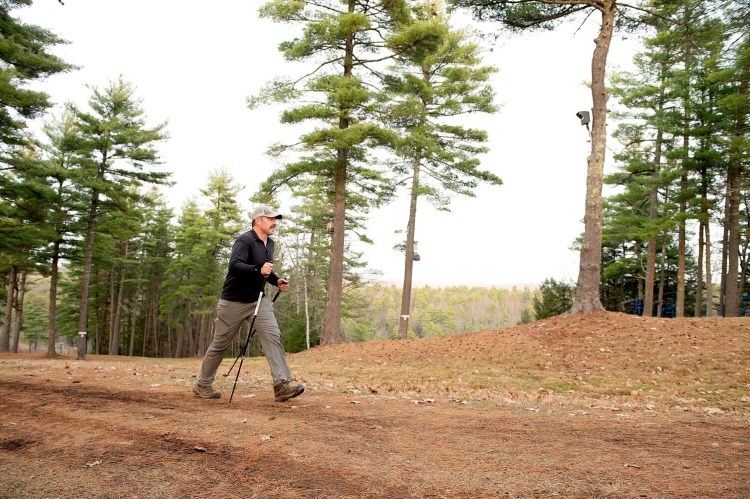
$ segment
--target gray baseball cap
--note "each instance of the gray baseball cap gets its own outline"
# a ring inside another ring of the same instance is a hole
[[[252,215],[253,220],[260,217],[266,217],[271,218],[282,219],[283,217],[282,215],[274,211],[270,206],[264,205],[259,205],[254,208]]]

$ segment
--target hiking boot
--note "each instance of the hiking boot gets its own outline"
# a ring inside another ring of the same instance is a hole
[[[303,393],[305,389],[304,385],[298,384],[293,384],[285,380],[280,380],[273,385],[275,398],[275,402],[283,402],[287,400],[298,396]]]
[[[214,390],[212,386],[204,386],[197,384],[195,384],[192,389],[195,396],[203,398],[221,398],[221,392]]]

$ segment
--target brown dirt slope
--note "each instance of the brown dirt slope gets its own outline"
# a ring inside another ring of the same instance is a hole
[[[611,497],[750,497],[750,319],[650,319],[602,312],[588,316],[559,317],[513,328],[441,338],[335,345],[288,356],[293,371],[309,387],[303,396],[282,404],[273,402],[265,359],[246,359],[232,405],[227,404],[234,376],[218,378],[216,385],[224,394],[220,400],[199,400],[189,393],[201,359],[156,359],[92,356],[86,361],[25,355],[0,355],[0,497]],[[226,359],[219,372],[228,370],[233,359]]]

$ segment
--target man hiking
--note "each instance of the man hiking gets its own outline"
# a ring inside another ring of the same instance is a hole
[[[233,246],[226,276],[218,304],[212,341],[204,356],[200,373],[192,391],[196,396],[204,398],[220,398],[221,393],[213,389],[212,385],[218,368],[223,359],[225,351],[239,331],[242,324],[254,313],[259,297],[267,282],[285,292],[289,283],[273,272],[274,241],[270,237],[274,233],[281,215],[272,210],[269,206],[259,205],[253,211],[251,229],[237,238]],[[280,331],[271,304],[264,293],[258,308],[254,326],[270,368],[276,402],[283,402],[304,393],[304,385],[291,383],[292,377],[286,362]]]

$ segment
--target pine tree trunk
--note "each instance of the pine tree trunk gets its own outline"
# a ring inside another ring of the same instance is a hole
[[[336,168],[334,200],[333,228],[330,263],[330,272],[328,286],[328,297],[324,322],[324,329],[321,344],[332,344],[342,341],[340,322],[342,307],[343,267],[344,248],[345,242],[344,233],[346,202],[346,152],[340,150],[338,163]]]
[[[698,255],[696,265],[697,270],[696,279],[695,300],[694,317],[700,317],[702,312],[702,301],[704,288],[703,287],[703,269],[704,247],[704,221],[700,219],[698,233],[699,233],[698,248]]]
[[[663,313],[664,298],[665,284],[665,274],[667,262],[666,253],[666,245],[663,241],[661,251],[660,276],[659,289],[657,311],[657,317],[661,317]]]
[[[748,261],[750,258],[750,199],[746,194],[743,203],[745,209],[744,218],[745,216],[744,224],[745,230],[740,253],[741,257],[740,262],[740,290],[742,291],[746,282],[748,273]]]
[[[310,348],[310,338],[311,334],[309,304],[308,287],[307,278],[305,278],[303,283],[304,289],[304,307],[305,321],[306,343],[306,349],[309,350]]]
[[[685,280],[686,258],[686,222],[685,218],[687,209],[685,200],[679,202],[678,248],[678,258],[677,281],[675,312],[675,317],[684,317],[685,301]],[[680,183],[680,192],[683,197],[687,189],[687,174],[683,172]]]
[[[99,192],[95,190],[92,195],[87,226],[86,242],[82,272],[81,285],[81,292],[79,306],[79,316],[78,333],[79,337],[78,346],[78,360],[86,360],[87,335],[89,288],[93,251],[95,230],[99,199]],[[103,172],[98,176],[103,178]]]
[[[725,317],[731,317],[739,316],[742,283],[739,279],[740,275],[739,269],[740,229],[741,186],[743,171],[743,158],[747,156],[738,151],[734,151],[730,161],[727,179],[727,199],[728,203],[727,220],[729,234],[727,243],[728,247],[727,251],[726,310]],[[746,103],[744,108],[739,112],[735,128],[738,132],[734,142],[741,143],[747,131],[747,116],[750,111]],[[738,93],[747,103],[748,90],[750,75],[747,58],[745,58],[745,65],[742,69]]]
[[[739,273],[739,258],[740,236],[739,211],[741,199],[740,193],[742,168],[739,159],[733,159],[730,163],[726,188],[729,207],[727,215],[727,221],[729,237],[727,243],[727,268],[725,317],[739,317],[740,292]]]
[[[403,282],[401,310],[398,332],[399,339],[406,339],[408,335],[408,330],[410,311],[413,269],[414,261],[415,227],[418,195],[421,157],[418,150],[414,162],[409,217],[407,227],[407,233]]]
[[[685,317],[685,300],[686,284],[685,280],[686,264],[686,233],[687,207],[686,196],[688,196],[688,165],[690,142],[689,132],[691,112],[690,105],[691,100],[690,79],[692,66],[691,62],[692,52],[688,44],[684,57],[685,73],[688,77],[683,97],[683,130],[682,159],[681,163],[682,173],[680,179],[679,227],[678,234],[678,259],[676,309],[676,317]]]
[[[144,259],[144,253],[141,252],[139,260],[136,292],[132,298],[131,312],[129,346],[128,355],[132,357],[134,354],[134,349],[135,337],[137,322],[141,301],[145,299],[142,295],[142,274]]]
[[[173,354],[173,329],[167,325],[166,330],[166,336],[167,334],[166,342],[166,349],[162,357],[167,357],[171,358],[175,357]]]
[[[658,125],[655,139],[652,178],[652,183],[650,191],[650,204],[649,219],[653,229],[657,222],[658,216],[658,183],[661,173],[661,162],[663,139],[663,134],[662,127]],[[656,268],[657,246],[658,242],[656,233],[648,240],[648,250],[645,283],[644,310],[644,316],[652,317]],[[663,115],[664,99],[664,84],[665,64],[661,64],[661,79],[662,87],[660,93],[656,114],[659,118]]]
[[[584,222],[584,239],[580,253],[579,273],[572,313],[589,313],[604,309],[600,299],[600,283],[603,205],[602,194],[603,171],[606,148],[607,91],[605,82],[606,64],[614,26],[615,6],[613,1],[601,2],[602,23],[599,34],[595,41],[596,45],[592,59],[592,85],[591,89],[593,101],[592,151],[588,158],[586,200]]]
[[[175,353],[174,358],[178,358],[183,356],[184,344],[185,330],[179,327],[175,332],[176,340]]]
[[[642,304],[644,302],[644,311],[641,315],[645,314],[644,289],[645,279],[639,275],[636,276],[637,288],[637,295]],[[636,241],[634,247],[635,261],[638,262],[638,267],[641,268],[642,256],[642,252],[641,245],[640,241]],[[624,243],[623,246],[623,255],[627,254],[627,250]]]
[[[726,310],[727,273],[728,244],[729,236],[729,225],[728,221],[729,205],[729,197],[725,195],[723,228],[722,243],[722,252],[721,273],[719,297],[719,316],[725,316]]]
[[[153,344],[154,346],[153,355],[154,359],[159,357],[159,336],[157,327],[157,323],[158,305],[155,305],[153,309],[152,308],[151,319],[152,323],[151,327],[153,332]],[[158,304],[158,299],[156,303]]]
[[[204,356],[207,349],[207,342],[206,337],[207,335],[205,331],[204,324],[204,320],[206,316],[201,316],[198,321],[198,325],[197,329],[199,338],[199,344],[198,356]]]
[[[18,353],[18,346],[20,338],[20,332],[22,327],[23,317],[23,311],[24,299],[26,288],[27,272],[24,270],[21,274],[21,278],[16,292],[16,296],[14,301],[15,305],[15,317],[13,329],[13,339],[11,349],[11,353]]]
[[[141,344],[142,349],[141,352],[141,356],[146,356],[146,346],[148,341],[149,329],[149,315],[152,304],[150,300],[151,293],[149,288],[148,297],[149,295],[149,300],[146,304],[143,319],[143,336]]]
[[[126,277],[126,266],[123,262],[119,282],[116,301],[114,305],[114,315],[112,328],[111,332],[109,354],[112,355],[119,355],[120,335],[120,331],[123,303],[124,285]],[[127,260],[129,253],[129,241],[126,241],[124,251],[124,259]]]
[[[49,296],[48,319],[48,347],[47,354],[51,356],[56,354],[56,314],[57,294],[59,271],[59,257],[61,240],[54,243],[53,250],[51,270]]]
[[[139,306],[139,300],[140,292],[137,292],[131,308],[130,321],[130,330],[129,345],[128,356],[132,357],[134,354],[134,348],[136,329],[138,316]]]
[[[17,281],[17,267],[12,264],[8,280],[5,313],[2,328],[0,331],[0,353],[4,353],[9,352],[10,346],[10,334],[12,319],[13,305]]]
[[[126,271],[124,265],[119,279],[119,283],[116,301],[114,305],[114,317],[112,329],[112,335],[110,339],[110,346],[109,355],[119,355],[119,349],[121,336],[120,332],[123,303],[124,284]]]
[[[711,258],[711,248],[710,225],[709,223],[705,223],[704,232],[705,230],[705,257],[706,279],[705,277],[706,285],[705,293],[706,307],[706,316],[710,317],[715,315],[713,304],[713,286],[712,281]]]
[[[117,277],[117,273],[115,268],[113,268],[108,272],[109,294],[107,302],[107,312],[108,316],[106,321],[107,327],[107,333],[106,337],[107,343],[107,353],[111,352],[112,345],[114,322],[116,297]]]
[[[316,241],[315,233],[311,231],[310,240],[307,250],[308,254],[305,265],[305,273],[303,285],[304,289],[303,297],[304,303],[305,324],[306,338],[306,347],[308,351],[311,347],[310,339],[311,337],[311,317],[309,305],[310,301],[309,290],[309,283],[313,277],[312,272],[311,263],[313,259],[312,254],[312,248]]]
[[[342,341],[341,321],[342,303],[345,238],[346,192],[348,161],[348,152],[344,149],[339,149],[335,169],[334,184],[333,229],[328,287],[328,297],[321,344],[332,344]],[[354,42],[353,35],[349,35],[346,40],[343,73],[343,78],[352,78]],[[349,109],[341,109],[342,115],[339,120],[339,129],[348,129],[350,124]],[[348,13],[353,14],[356,2],[353,0],[348,0]]]

